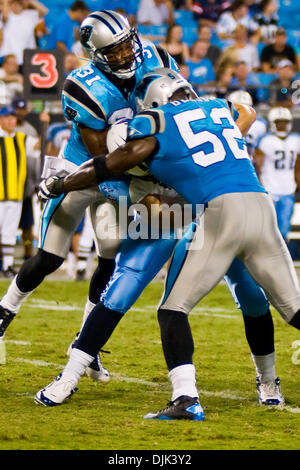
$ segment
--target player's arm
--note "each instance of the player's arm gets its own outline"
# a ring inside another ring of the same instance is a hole
[[[261,170],[263,166],[265,158],[265,153],[259,148],[254,149],[253,160],[258,177],[260,179],[261,174]],[[299,174],[299,179],[300,177],[300,172]],[[300,171],[300,166],[299,169]],[[300,179],[299,180],[300,182]]]
[[[91,185],[99,183],[110,177],[120,175],[132,168],[141,163],[153,154],[157,146],[157,140],[153,137],[148,137],[131,141],[120,147],[105,157],[101,156],[96,157],[80,166],[78,170],[70,175],[66,176],[63,183],[65,192],[76,190],[83,189]]]
[[[113,152],[106,156],[102,155],[94,158],[81,165],[78,170],[63,178],[55,177],[51,177],[44,181],[40,185],[40,198],[45,200],[56,197],[67,192],[84,189],[97,184],[111,177],[120,175],[141,163],[154,154],[157,150],[157,140],[151,136],[142,139],[138,139],[128,142],[123,146],[118,148]]]
[[[235,108],[238,113],[238,118],[236,119],[236,123],[240,130],[243,136],[246,136],[251,126],[256,119],[256,114],[255,109],[250,106],[242,104],[235,104]]]
[[[93,157],[98,155],[107,153],[106,140],[108,129],[98,130],[89,128],[79,124],[80,133],[83,141],[88,151]]]
[[[62,94],[63,111],[67,120],[73,122],[76,126],[87,149],[91,156],[95,156],[100,154],[107,153],[106,145],[107,125],[107,116],[105,110],[100,101],[93,97],[84,83],[80,82],[77,71],[74,75],[69,75],[65,81]],[[101,94],[105,91],[100,88]]]
[[[300,188],[300,155],[298,152],[295,164],[294,171],[295,181],[297,185],[297,188]]]

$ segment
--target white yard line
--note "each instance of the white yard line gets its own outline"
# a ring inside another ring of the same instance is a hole
[[[77,304],[71,305],[61,302],[42,299],[33,299],[29,298],[23,305],[24,308],[38,308],[44,310],[70,311],[83,311],[84,307]]]
[[[215,314],[217,313],[207,313],[211,310],[207,309],[207,311],[205,312],[192,311],[190,315],[210,317],[222,318],[231,319],[237,319],[241,318],[241,317],[237,315]]]
[[[29,299],[24,305],[25,308],[36,308],[44,310],[69,311],[83,311],[84,307],[76,305],[73,306],[62,303],[59,303],[55,301],[50,301],[42,299]],[[191,315],[209,316],[213,317],[231,319],[236,319],[241,317],[240,315],[236,315],[236,311],[230,309],[216,308],[196,307],[191,313]],[[143,312],[156,311],[158,305],[149,305],[143,308],[137,307],[132,307],[129,311],[138,312]],[[215,312],[226,312],[224,313],[217,313]],[[227,316],[226,311],[228,314]]]
[[[35,304],[24,304],[23,308],[34,309],[48,310],[61,311],[73,311],[82,312],[83,308],[73,306],[48,304],[37,303]],[[215,311],[208,308],[201,311],[195,310],[191,312],[191,315],[222,318],[231,319],[237,319],[241,317],[237,315],[231,315],[212,313],[210,313]],[[135,312],[141,312],[150,313],[150,308],[142,308],[134,307],[129,310]],[[156,307],[151,310],[156,311]]]
[[[27,341],[13,340],[5,340],[5,343],[8,343],[18,345],[31,345],[31,342]]]
[[[241,318],[241,315],[235,315],[233,311],[231,310],[212,308],[207,308],[203,307],[201,308],[197,308],[192,311],[190,315],[213,317],[231,319],[237,319]],[[141,308],[135,307],[131,308],[130,311],[142,312],[146,312],[149,313],[149,306],[145,308]],[[216,312],[228,312],[233,313],[230,315],[224,314],[214,313]],[[157,306],[154,306],[150,309],[156,311]]]
[[[67,311],[75,311],[82,312],[83,309],[82,309],[78,307],[74,307],[66,305],[56,305],[50,304],[52,305],[42,304],[36,304],[28,305],[30,304],[26,304],[22,307],[24,308],[28,308],[32,309],[33,308],[45,310]]]
[[[155,388],[169,389],[170,385],[166,383],[160,383],[148,381],[144,379],[137,378],[124,376],[116,374],[110,374],[114,380],[127,382],[128,383],[132,383],[139,384]],[[225,390],[220,392],[213,392],[205,390],[199,389],[200,398],[202,396],[215,397],[219,398],[232,400],[243,401],[250,399],[248,397],[242,396],[237,395],[236,393],[229,390]],[[64,366],[60,364],[48,362],[40,360],[30,360],[23,358],[16,358],[14,359],[10,359],[11,362],[30,364],[35,366],[48,367],[53,367],[57,369],[62,369]],[[276,410],[285,411],[296,414],[300,413],[300,408],[295,408],[288,406],[284,406],[282,407],[276,408]],[[28,396],[32,396],[28,394]]]

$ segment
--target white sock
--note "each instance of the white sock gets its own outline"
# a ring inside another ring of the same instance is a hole
[[[82,321],[81,329],[82,329],[85,322],[91,312],[95,306],[97,304],[92,303],[87,297],[87,299],[85,307],[83,316]]]
[[[92,362],[94,358],[88,354],[76,348],[72,348],[68,362],[63,371],[63,375],[66,375],[70,377],[74,378],[74,382],[77,384],[80,378],[84,373],[87,366]]]
[[[2,265],[2,270],[4,271],[8,270],[8,268],[12,267],[14,262],[14,256],[12,255],[5,254],[4,256],[3,254]]]
[[[171,381],[173,389],[172,396],[172,401],[176,400],[180,396],[184,395],[192,397],[199,397],[199,395],[196,386],[195,368],[193,364],[184,364],[186,365],[179,366],[173,369],[169,373],[169,377]]]
[[[19,310],[21,306],[24,301],[33,291],[27,292],[25,293],[20,291],[16,283],[16,276],[15,277],[8,288],[7,292],[1,300],[1,306],[8,309],[9,310],[14,313],[18,313]]]
[[[77,270],[81,271],[86,270],[87,266],[87,260],[78,260],[77,263]]]
[[[276,377],[275,362],[275,352],[271,353],[271,354],[263,356],[257,356],[252,354],[252,358],[255,365],[257,375],[259,376],[262,383],[266,383],[269,382],[274,381]]]

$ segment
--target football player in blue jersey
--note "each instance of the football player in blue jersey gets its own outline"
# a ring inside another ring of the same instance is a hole
[[[126,19],[114,11],[106,10],[92,13],[83,22],[80,29],[80,40],[90,59],[85,67],[72,71],[66,79],[62,95],[63,114],[72,124],[71,134],[64,149],[64,159],[58,161],[62,167],[60,171],[66,173],[72,171],[92,156],[106,153],[106,137],[108,128],[117,120],[133,116],[136,110],[133,95],[135,87],[146,73],[158,67],[170,67],[177,70],[177,64],[165,51],[150,43],[142,44],[134,29],[130,27]],[[120,196],[120,188],[124,188],[125,194],[135,195],[134,177],[128,189],[127,178],[123,186],[117,181],[112,181],[81,192],[62,196],[46,204],[42,215],[38,250],[37,254],[23,264],[0,303],[0,337],[3,337],[8,326],[18,312],[22,304],[31,292],[40,285],[44,278],[59,268],[68,254],[73,234],[83,217],[88,206],[95,229],[99,220],[97,209],[100,204],[106,204],[108,226],[117,234],[113,195]],[[95,230],[95,242],[98,258],[98,266],[91,280],[89,294],[84,313],[83,322],[98,300],[112,273],[115,265],[114,257],[120,243],[117,237],[103,237]],[[107,381],[108,373],[102,368],[98,354],[93,364],[87,371],[95,380]],[[142,198],[140,190],[137,198]],[[149,192],[149,188],[145,188],[145,192]]]
[[[185,101],[173,101],[173,113],[168,109],[151,110],[138,115],[130,125],[129,140],[134,140],[110,155],[107,159],[103,157],[96,158],[81,167],[80,171],[67,178],[49,180],[43,187],[44,194],[56,198],[61,192],[75,190],[106,179],[109,175],[121,173],[146,160],[150,168],[158,178],[181,193],[191,204],[207,203],[221,195],[235,193],[265,193],[259,184],[248,154],[239,127],[244,135],[253,121],[251,109],[240,107],[239,113],[235,112],[239,128],[235,125],[226,102],[219,100],[208,101],[204,100],[186,101],[187,97],[195,97],[190,85],[179,76],[169,71],[158,71],[145,77],[140,89],[143,105],[149,107],[167,103],[168,99],[180,90]],[[36,401],[45,405],[53,406],[61,403],[74,392],[77,383],[85,368],[93,356],[93,348],[97,350],[106,333],[109,337],[122,315],[122,311],[113,311],[107,301],[106,295],[114,281],[103,294],[99,309],[95,308],[88,319],[71,358],[62,375],[50,385],[36,394]],[[173,385],[178,383],[178,377],[193,374],[192,357],[193,345],[186,314],[195,304],[193,297],[193,305],[185,311],[169,311],[163,304],[159,312],[163,343]],[[168,419],[177,418],[202,419],[203,413],[187,413],[185,409],[195,405],[199,411],[198,397],[194,387],[192,391],[183,394],[185,398],[178,400],[182,395],[176,388],[173,394],[173,402]],[[240,245],[234,243],[225,258],[227,264],[221,278],[219,269],[224,270],[224,260],[220,257],[221,269],[215,261],[214,269],[207,269],[207,253],[212,256],[211,246],[207,251],[201,252],[207,272],[201,271],[201,277],[194,278],[203,280],[204,295],[216,285],[227,270],[235,257],[231,250]],[[178,277],[178,270],[172,268],[172,264],[181,265],[186,253],[185,246],[187,235],[184,240],[177,245],[171,266],[166,289],[172,293],[172,285]],[[205,169],[209,168],[208,177],[206,171],[200,178],[187,157],[192,154],[195,165]],[[226,167],[219,168],[220,178],[215,179],[211,165],[225,161],[227,156]],[[178,345],[177,337],[173,340],[172,335],[182,323],[183,329],[182,344]],[[277,308],[285,316],[278,297],[271,296],[275,289],[271,286],[268,291]],[[292,325],[297,327],[297,322],[294,318],[295,309],[293,304],[286,317]],[[282,402],[278,380],[273,384],[277,389],[273,404]],[[203,122],[207,116],[202,108],[209,108],[213,117],[211,122]],[[171,146],[169,135],[176,135],[176,130],[180,137]],[[293,274],[293,269],[286,260],[284,252],[285,268]],[[187,113],[191,120],[186,122],[180,120],[182,115]],[[298,291],[291,281],[288,286],[290,295],[291,290]],[[194,147],[205,146],[203,150],[193,153]],[[189,122],[194,122],[200,127],[189,128]],[[170,121],[174,114],[175,127],[170,127]],[[157,87],[151,83],[163,78]],[[100,324],[109,330],[105,333],[100,329]],[[180,304],[180,292],[174,303]],[[235,169],[235,160],[242,164]],[[165,413],[154,417],[166,418]],[[150,92],[157,91],[158,99]],[[212,131],[205,130],[209,123]],[[149,91],[144,100],[145,89]],[[216,145],[218,153],[213,152]],[[219,233],[214,224],[215,233]],[[182,369],[182,364],[189,366]],[[254,266],[253,274],[257,274]],[[189,381],[189,387],[194,379]]]
[[[134,92],[136,85],[146,72],[160,66],[177,67],[171,57],[162,50],[149,43],[143,48],[135,32],[129,28],[123,17],[111,11],[93,12],[83,23],[81,29],[81,41],[91,59],[86,66],[71,73],[66,80],[62,97],[65,116],[72,124],[71,136],[64,150],[65,160],[76,166],[94,155],[107,152],[105,143],[108,126],[120,118],[131,117],[135,111]],[[31,292],[43,281],[44,277],[57,269],[62,263],[69,249],[71,237],[87,206],[90,205],[95,226],[97,223],[97,207],[105,202],[108,206],[112,205],[104,196],[115,194],[116,200],[120,194],[120,188],[125,188],[125,194],[128,195],[128,184],[121,186],[117,181],[100,185],[100,192],[95,188],[76,194],[65,195],[46,204],[42,220],[39,252],[29,262],[25,263],[0,303],[0,336],[4,335],[6,328],[19,310],[22,303]],[[231,269],[231,289],[245,314],[246,334],[256,363],[261,356],[274,359],[273,324],[267,301],[262,291],[251,279],[242,265],[236,260]],[[124,313],[169,257],[175,244],[174,240],[152,242],[151,247],[145,242],[135,246],[129,241],[126,247],[126,256],[119,256],[118,269],[136,267],[139,258],[140,277],[131,296],[120,295],[121,286],[113,284],[107,294],[107,302],[114,298],[113,306]],[[120,240],[111,239],[97,240],[99,264],[91,280],[89,295],[84,312],[82,325],[96,304],[115,266],[114,255]],[[107,371],[102,367],[97,353],[95,359],[86,372],[97,381],[107,381],[108,377]],[[261,348],[255,334],[257,330],[264,332],[264,346]],[[147,193],[152,185],[145,180],[143,192]],[[134,178],[129,187],[134,190]],[[112,216],[111,225],[115,227],[115,220]],[[155,264],[153,260],[153,252],[155,252]],[[125,302],[120,306],[121,298]],[[260,327],[255,326],[259,321]]]

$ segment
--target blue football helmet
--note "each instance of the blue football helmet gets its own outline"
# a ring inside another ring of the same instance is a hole
[[[130,78],[134,75],[135,71],[143,62],[143,48],[140,40],[134,28],[131,28],[126,18],[116,12],[109,10],[92,12],[82,23],[80,29],[80,40],[91,61],[102,71],[116,76],[121,79],[126,79]]]
[[[185,80],[178,72],[168,68],[158,68],[151,72],[146,74],[141,81],[138,86],[135,93],[137,108],[139,112],[151,108],[159,107],[167,103],[175,92],[180,89],[184,89],[188,99],[194,99],[198,98],[190,83]]]

